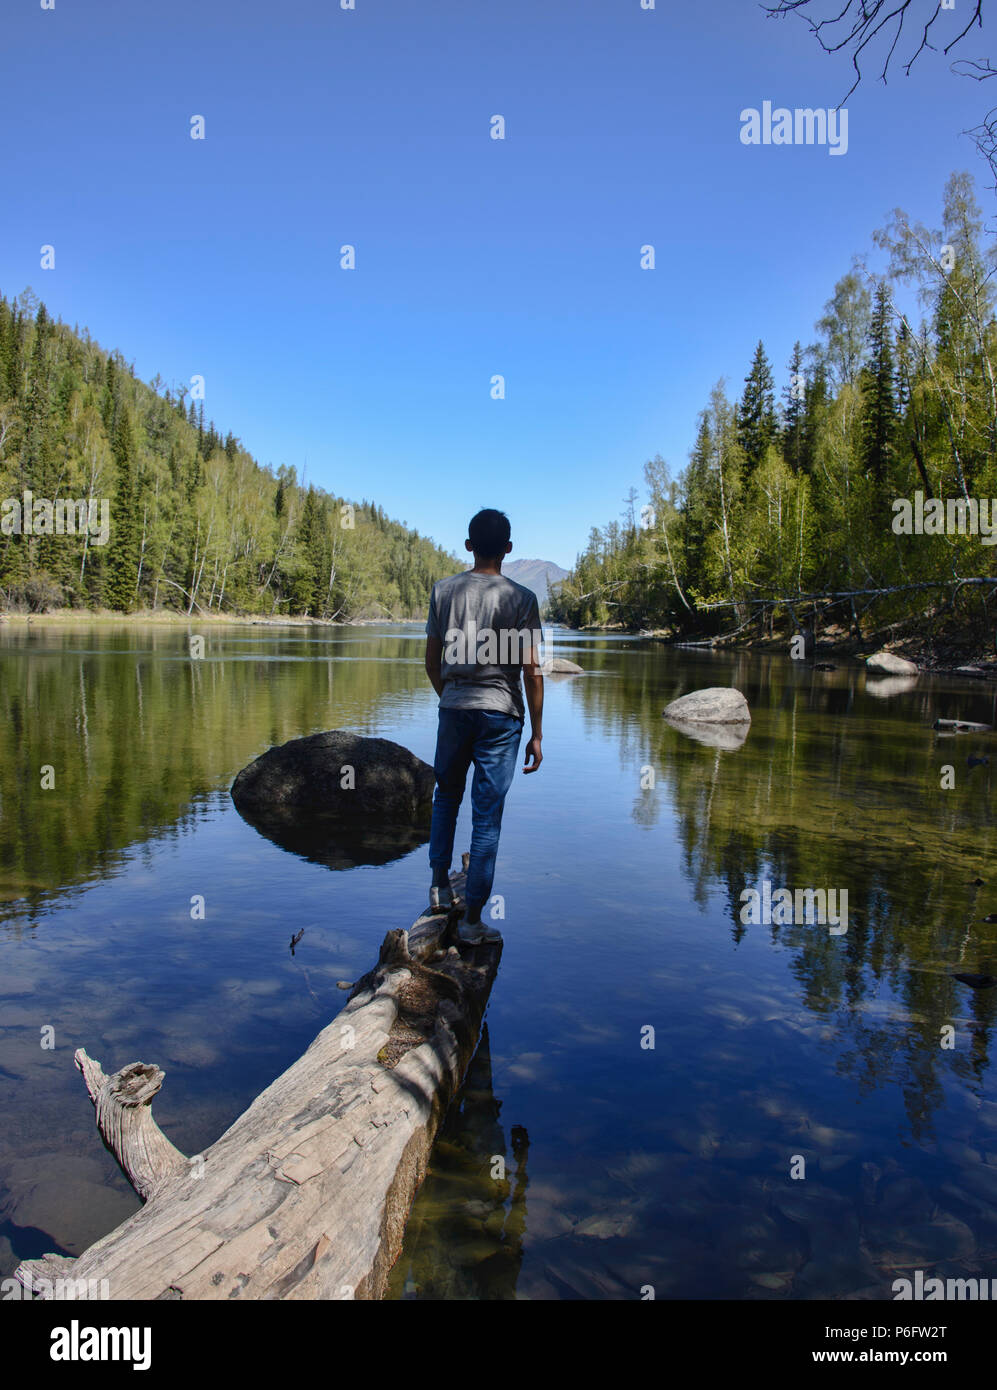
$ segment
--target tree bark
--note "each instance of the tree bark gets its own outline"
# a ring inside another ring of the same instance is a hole
[[[149,1105],[164,1077],[158,1068],[135,1062],[110,1077],[81,1048],[76,1058],[96,1108],[98,1128],[146,1205],[73,1261],[26,1260],[16,1274],[28,1286],[33,1278],[106,1281],[112,1300],[203,1300],[380,1299],[398,1253],[413,1196],[426,1173],[433,1138],[476,1048],[481,1021],[501,955],[502,943],[469,948],[452,944],[458,912],[420,917],[409,930],[388,932],[375,967],[353,986],[348,1004],[289,1069],[272,1083],[204,1154],[187,1160],[154,1122]],[[456,894],[463,890],[464,876],[451,880]]]

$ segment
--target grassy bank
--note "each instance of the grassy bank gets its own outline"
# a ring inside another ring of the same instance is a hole
[[[381,625],[382,623],[424,625],[424,619],[360,619],[344,621],[323,620],[300,615],[276,618],[245,615],[210,613],[186,614],[164,609],[140,610],[129,613],[105,609],[86,610],[75,609],[41,613],[0,612],[0,623],[13,626],[106,625],[176,625],[201,627],[239,625],[252,626],[336,628]]]

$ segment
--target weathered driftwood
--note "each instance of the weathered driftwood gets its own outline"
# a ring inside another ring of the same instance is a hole
[[[989,732],[993,730],[993,726],[988,724],[969,721],[937,718],[934,723],[933,728],[937,730],[947,729],[956,732]]]
[[[433,1136],[473,1054],[502,949],[501,944],[458,949],[453,940],[458,914],[419,917],[410,930],[388,932],[377,965],[355,984],[345,1007],[292,1066],[272,1083],[204,1154],[189,1160],[161,1133],[149,1107],[164,1078],[160,1069],[136,1062],[109,1077],[81,1048],[75,1056],[96,1109],[99,1130],[146,1205],[74,1260],[50,1256],[23,1262],[17,1272],[22,1283],[53,1277],[106,1282],[111,1299],[378,1299],[399,1251],[411,1201],[426,1172]],[[463,873],[451,880],[457,894],[465,887]]]

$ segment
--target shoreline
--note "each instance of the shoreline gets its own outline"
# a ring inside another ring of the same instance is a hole
[[[891,639],[888,631],[870,633],[868,639],[860,640],[838,629],[828,628],[817,635],[813,659],[799,662],[808,667],[827,661],[864,668],[866,658],[879,651],[887,651],[914,662],[924,674],[951,675],[974,680],[997,679],[997,660],[993,644],[989,647],[967,636],[931,639],[914,637]],[[685,650],[754,652],[788,656],[789,635],[769,638],[713,640],[689,638],[686,642],[667,630],[633,630],[619,627],[589,627],[575,630],[595,635],[601,632],[627,636]]]
[[[341,620],[322,620],[303,615],[280,617],[209,613],[190,615],[159,608],[126,613],[109,610],[61,610],[49,613],[0,613],[0,632],[3,628],[113,626],[207,627],[212,626],[336,629],[393,626],[424,627],[424,618],[389,618]],[[971,638],[907,639],[891,640],[888,633],[872,634],[862,642],[839,629],[827,628],[816,637],[814,660],[800,663],[806,667],[826,660],[864,667],[865,658],[884,649],[912,661],[926,674],[950,675],[977,680],[997,680],[997,661],[993,652]],[[679,639],[668,629],[629,629],[615,625],[560,630],[579,634],[623,636],[686,650],[757,652],[788,656],[789,636],[748,639]]]
[[[387,625],[424,625],[425,618],[395,618],[340,620],[322,620],[302,615],[274,618],[245,615],[209,613],[185,614],[170,610],[139,610],[129,613],[106,610],[85,610],[81,609],[41,613],[0,613],[0,625],[43,626],[98,624],[149,625],[224,625],[290,627],[343,628]]]

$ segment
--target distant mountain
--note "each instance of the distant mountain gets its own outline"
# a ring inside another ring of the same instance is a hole
[[[536,593],[541,606],[546,602],[553,587],[566,578],[569,572],[552,562],[534,559],[519,559],[503,562],[502,573],[519,584],[531,589]]]

